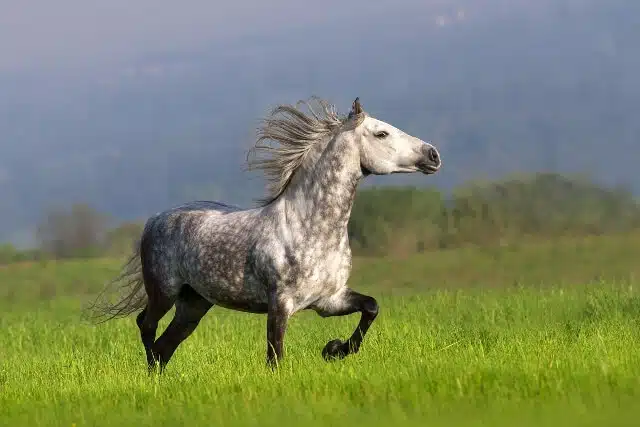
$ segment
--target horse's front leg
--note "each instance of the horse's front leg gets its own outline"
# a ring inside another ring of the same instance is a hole
[[[357,353],[368,330],[378,314],[379,307],[377,301],[372,297],[358,293],[347,287],[344,291],[324,301],[315,309],[321,317],[343,316],[357,312],[361,312],[361,317],[357,327],[351,336],[347,341],[343,341],[336,339],[328,342],[322,351],[322,355],[325,360],[337,359],[341,359],[352,353]]]
[[[287,309],[286,304],[274,293],[269,297],[267,317],[267,365],[273,369],[276,368],[278,364],[283,357],[284,337],[286,331],[288,318],[290,314]]]

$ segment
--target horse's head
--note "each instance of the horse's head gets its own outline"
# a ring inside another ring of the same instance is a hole
[[[434,146],[408,134],[389,124],[373,117],[364,112],[357,97],[349,114],[349,118],[354,127],[353,132],[355,141],[359,147],[361,168],[364,174],[384,175],[395,173],[403,173],[422,172],[426,174],[432,174],[438,171],[441,165],[440,155]]]

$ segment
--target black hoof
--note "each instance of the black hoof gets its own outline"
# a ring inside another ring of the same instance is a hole
[[[322,351],[322,357],[327,361],[339,359],[342,359],[347,356],[346,344],[340,340],[336,339],[328,342]]]

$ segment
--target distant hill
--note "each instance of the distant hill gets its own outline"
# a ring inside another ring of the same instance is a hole
[[[447,189],[469,179],[497,177],[515,171],[585,172],[609,184],[623,183],[640,192],[640,177],[637,173],[640,127],[637,113],[640,100],[639,1],[508,2],[496,0],[438,1],[415,12],[376,9],[358,23],[337,18],[333,23],[236,39],[191,52],[162,52],[140,58],[135,62],[83,71],[77,75],[49,73],[0,74],[0,200],[0,240],[27,241],[33,227],[48,206],[83,201],[120,219],[138,218],[191,198],[216,198],[247,205],[262,192],[262,177],[242,172],[245,151],[250,145],[258,119],[275,103],[290,102],[315,94],[334,102],[344,111],[356,95],[361,97],[365,110],[436,145],[442,152],[444,167],[438,177],[406,176],[372,179],[367,182],[437,185]]]

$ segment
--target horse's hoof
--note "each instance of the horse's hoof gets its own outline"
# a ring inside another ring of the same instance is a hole
[[[335,340],[329,341],[323,349],[322,354],[323,358],[327,361],[338,359],[342,359],[346,357],[347,353],[344,348],[346,344],[340,340],[336,339]]]

